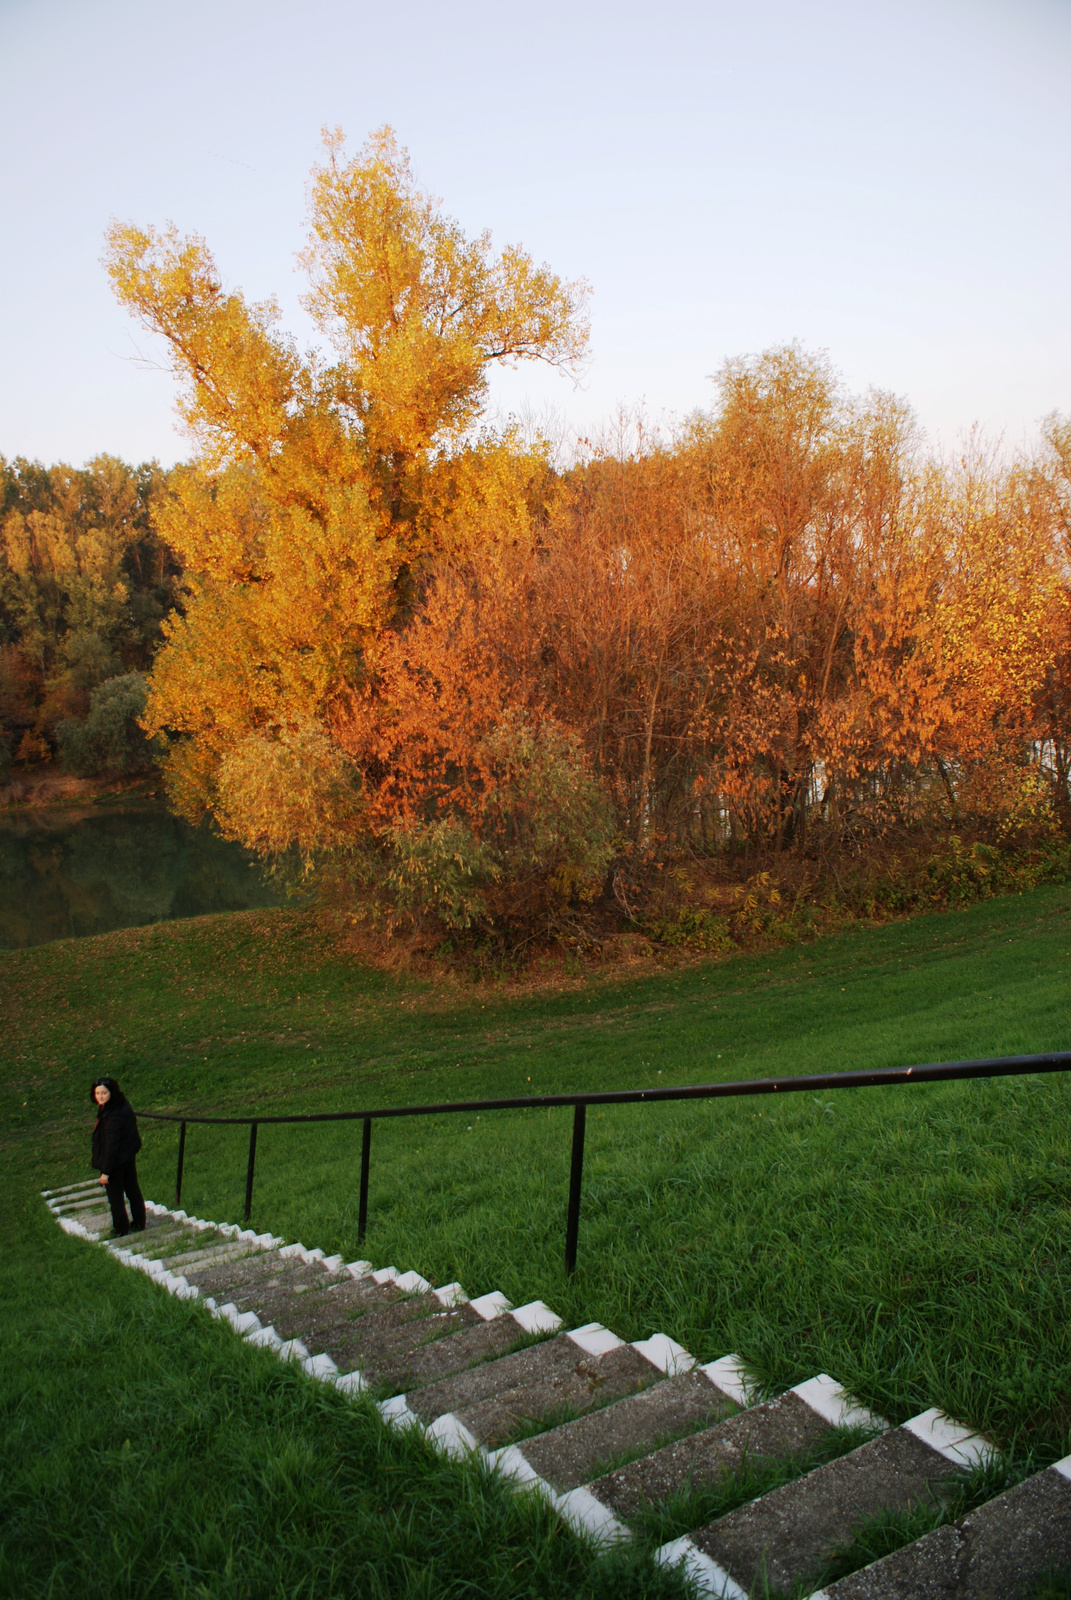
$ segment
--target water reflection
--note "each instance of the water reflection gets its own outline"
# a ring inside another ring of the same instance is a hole
[[[207,828],[194,829],[159,805],[143,804],[88,811],[52,810],[0,813],[0,947],[24,947],[59,938],[84,936],[163,920],[280,904],[283,897],[264,883],[255,861],[237,845],[221,840]]]

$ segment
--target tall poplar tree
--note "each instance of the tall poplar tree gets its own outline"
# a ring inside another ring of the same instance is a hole
[[[146,328],[166,339],[181,388],[178,409],[196,445],[193,462],[173,473],[156,522],[184,564],[188,593],[183,616],[172,619],[152,676],[147,729],[169,735],[168,780],[173,799],[188,816],[213,811],[233,834],[269,852],[295,844],[307,853],[346,835],[361,813],[360,786],[329,732],[334,708],[374,673],[378,643],[411,604],[422,565],[441,552],[464,554],[483,538],[526,532],[542,463],[481,423],[491,365],[536,360],[575,370],[587,347],[583,284],[566,282],[516,247],[494,253],[488,233],[469,239],[415,180],[407,155],[386,127],[348,160],[340,131],[325,136],[326,160],[311,175],[308,245],[301,258],[311,285],[304,303],[333,353],[303,353],[280,328],[276,302],[252,303],[225,285],[203,238],[116,222],[109,231],[106,264],[117,295]]]

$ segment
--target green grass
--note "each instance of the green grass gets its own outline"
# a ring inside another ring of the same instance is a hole
[[[41,1210],[27,1216],[21,1240],[6,1224],[0,1271],[4,1359],[0,1366],[0,1593],[15,1600],[127,1600],[342,1600],[547,1597],[598,1600],[684,1599],[685,1587],[673,1574],[658,1572],[643,1551],[599,1561],[538,1501],[514,1494],[475,1461],[463,1464],[441,1458],[420,1436],[385,1430],[368,1400],[349,1400],[264,1352],[245,1346],[194,1303],[176,1301],[97,1251],[63,1236]]]
[[[1030,1600],[1071,1600],[1071,1574],[1057,1574],[1045,1580],[1034,1592]]]
[[[895,1422],[935,1404],[989,1433],[1016,1459],[1054,1460],[1071,1449],[1071,1151],[1068,1136],[1071,1084],[1056,1076],[589,1112],[578,1273],[565,1279],[562,1252],[571,1117],[568,1109],[385,1122],[374,1128],[369,1238],[357,1250],[358,1125],[261,1129],[253,1223],[308,1243],[418,1270],[437,1283],[460,1279],[471,1295],[498,1287],[517,1302],[542,1297],[571,1324],[598,1319],[630,1339],[665,1330],[705,1360],[736,1350],[761,1382],[776,1389],[825,1370]],[[230,1112],[337,1109],[523,1093],[684,1083],[1068,1048],[1071,887],[1049,887],[956,912],[851,932],[818,944],[598,985],[578,981],[540,990],[440,988],[367,970],[339,951],[331,930],[306,912],[257,912],[143,929],[3,955],[0,1008],[7,1249],[15,1253],[35,1211],[34,1190],[88,1175],[89,1080],[107,1070],[120,1078],[138,1107]],[[244,1187],[246,1131],[190,1128],[183,1204],[204,1217],[238,1219]],[[175,1129],[144,1123],[143,1184],[151,1196],[167,1200],[173,1180]],[[101,1263],[99,1315],[118,1296],[155,1295],[151,1285],[111,1286],[118,1270]],[[72,1285],[89,1251],[50,1234],[49,1258],[70,1251]]]

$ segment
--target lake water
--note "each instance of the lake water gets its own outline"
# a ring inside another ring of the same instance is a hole
[[[74,812],[59,808],[0,813],[0,947],[15,948],[178,918],[281,904],[285,897],[265,883],[254,858],[235,844],[223,841],[206,827],[194,829],[161,806],[143,803]]]

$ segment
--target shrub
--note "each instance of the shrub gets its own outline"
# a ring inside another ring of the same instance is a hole
[[[23,734],[16,751],[15,760],[22,765],[31,766],[44,764],[49,760],[51,753],[48,743],[42,736],[28,729]]]
[[[454,802],[437,813],[431,800],[423,813],[395,819],[328,863],[325,875],[372,904],[393,923],[406,922],[418,927],[431,920],[449,933],[477,931],[511,943],[517,936],[554,932],[571,909],[589,903],[600,890],[614,847],[609,805],[574,736],[550,721],[535,723],[522,714],[509,712],[476,747],[483,782],[466,793],[464,810]]]
[[[396,823],[390,834],[390,860],[383,880],[397,910],[418,921],[431,913],[446,929],[464,931],[488,919],[489,909],[485,891],[501,873],[495,853],[475,837],[468,826],[456,818],[442,818],[430,824]]]
[[[223,759],[217,775],[217,816],[224,833],[267,857],[280,861],[295,850],[306,875],[311,871],[314,853],[329,854],[350,843],[362,809],[359,776],[326,732],[312,719],[299,719],[288,728],[245,736]]]
[[[91,692],[89,713],[83,722],[70,717],[57,724],[56,735],[64,765],[80,776],[94,776],[106,773],[128,774],[148,770],[154,759],[154,746],[146,737],[139,723],[147,701],[147,681],[142,673],[134,672],[106,680]]]

